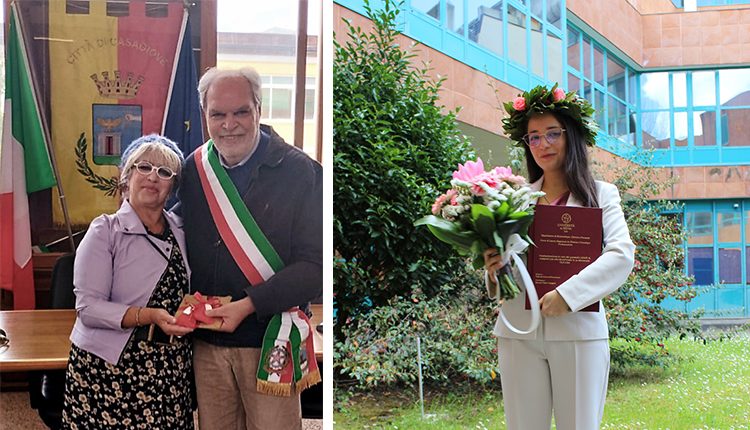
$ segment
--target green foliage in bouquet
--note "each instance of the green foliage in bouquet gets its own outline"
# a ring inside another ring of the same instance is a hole
[[[491,246],[502,250],[505,244],[503,238],[507,238],[513,234],[518,234],[528,242],[532,242],[528,232],[534,213],[533,208],[508,214],[511,206],[506,200],[494,211],[484,205],[475,203],[471,204],[467,216],[463,222],[452,222],[430,214],[416,221],[415,225],[426,225],[432,234],[442,241],[452,246],[461,255],[471,257],[474,269],[480,269],[484,267],[483,251]]]
[[[510,167],[497,167],[485,172],[483,161],[479,158],[475,161],[467,161],[453,173],[452,187],[445,193],[438,197],[432,207],[432,214],[416,220],[415,225],[426,225],[432,234],[442,241],[449,244],[461,255],[470,256],[475,269],[483,268],[484,264],[484,251],[488,248],[496,248],[498,253],[510,259],[510,254],[505,252],[512,248],[513,252],[521,253],[532,241],[527,233],[534,217],[534,200],[545,193],[532,190],[526,183],[525,178],[514,175]],[[514,299],[521,291],[512,276],[510,264],[505,264],[498,275],[499,290],[491,295],[503,300]],[[514,234],[516,243],[512,244]]]
[[[463,262],[449,247],[432,237],[427,230],[413,227],[415,214],[426,213],[439,189],[448,188],[452,170],[460,162],[474,155],[457,126],[454,112],[445,112],[437,103],[442,80],[432,81],[428,66],[416,67],[411,63],[415,55],[399,46],[396,25],[398,7],[390,0],[385,0],[379,10],[371,10],[366,2],[365,7],[373,26],[366,31],[347,22],[347,35],[335,41],[333,110],[334,172],[333,219],[334,253],[334,295],[339,330],[350,317],[388,303],[395,296],[408,297],[417,289],[431,296]]]

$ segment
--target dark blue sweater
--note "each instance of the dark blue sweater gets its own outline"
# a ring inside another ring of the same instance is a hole
[[[179,191],[180,211],[184,221],[188,258],[191,270],[191,290],[206,295],[231,295],[234,301],[250,296],[257,311],[245,319],[233,333],[224,333],[207,330],[196,330],[193,336],[216,345],[243,347],[260,347],[270,317],[294,306],[303,306],[322,292],[322,167],[299,149],[285,143],[269,126],[261,125],[261,141],[257,150],[245,165],[227,171],[258,225],[284,262],[285,267],[265,282],[255,286],[250,285],[235,262],[221,238],[213,221],[198,177],[193,153],[187,158]]]

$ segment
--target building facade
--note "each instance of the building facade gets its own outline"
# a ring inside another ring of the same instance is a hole
[[[294,32],[239,33],[219,32],[217,36],[217,67],[235,69],[249,66],[255,68],[261,76],[262,84],[262,97],[261,122],[270,125],[289,143],[294,143],[294,88],[296,76],[296,47],[297,37]],[[307,40],[305,76],[305,105],[303,150],[313,158],[317,158],[316,122],[315,121],[316,82],[318,75],[318,55],[317,51],[318,37],[311,34]]]
[[[490,145],[498,148],[511,142],[502,135],[500,103],[536,85],[556,83],[587,98],[596,109],[601,130],[594,155],[596,160],[616,160],[624,162],[644,149],[652,150],[653,158],[646,167],[658,169],[659,175],[676,178],[676,183],[658,197],[685,203],[675,215],[681,218],[689,234],[685,246],[686,269],[698,286],[721,285],[717,288],[706,288],[689,304],[674,302],[666,305],[691,310],[704,307],[707,317],[750,318],[750,143],[750,0],[405,0],[399,18],[402,47],[418,41],[418,61],[430,62],[433,74],[448,77],[442,86],[440,102],[448,109],[462,108],[457,116],[463,130],[483,147]],[[343,19],[367,29],[363,0],[335,0],[333,19],[337,38],[347,34]],[[372,9],[382,8],[382,0],[370,0]]]

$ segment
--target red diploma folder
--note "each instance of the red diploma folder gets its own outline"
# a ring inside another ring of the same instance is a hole
[[[601,255],[603,239],[602,214],[601,208],[592,208],[549,205],[535,205],[534,220],[528,232],[535,245],[529,248],[527,265],[539,297],[551,291],[586,267]],[[580,310],[599,312],[599,301]],[[527,297],[526,302],[526,309],[531,309]]]

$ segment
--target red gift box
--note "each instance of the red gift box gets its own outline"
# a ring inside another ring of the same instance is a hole
[[[194,294],[189,294],[185,295],[175,315],[178,325],[191,328],[202,328],[216,330],[220,328],[222,324],[222,318],[209,317],[205,315],[206,310],[220,307],[224,304],[231,302],[231,296],[204,296],[197,292]]]

